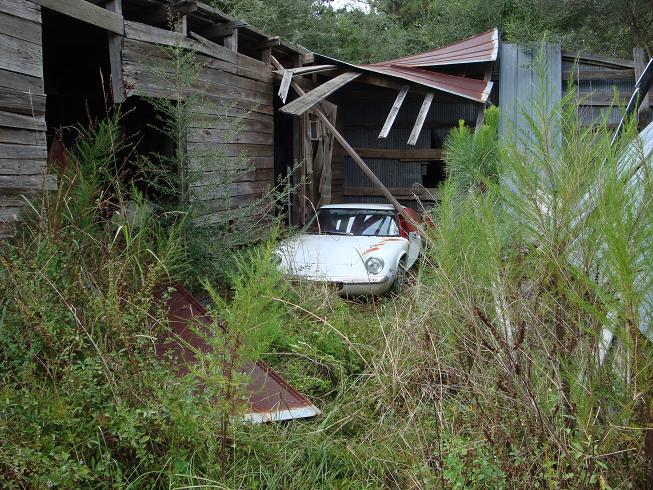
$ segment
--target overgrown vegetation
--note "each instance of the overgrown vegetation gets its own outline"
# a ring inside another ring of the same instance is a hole
[[[497,137],[498,111],[487,111],[485,126],[475,133],[461,126],[447,140],[449,178],[442,191],[419,272],[403,297],[351,302],[340,300],[329,287],[284,281],[270,259],[278,234],[254,246],[230,251],[233,267],[225,272],[232,290],[228,298],[218,294],[214,277],[195,265],[190,211],[129,213],[130,202],[148,208],[140,191],[123,184],[119,114],[82,129],[59,175],[59,190],[32,203],[32,210],[15,238],[0,250],[0,479],[9,488],[83,487],[167,488],[520,488],[524,487],[639,488],[651,480],[651,466],[644,439],[651,436],[651,345],[638,329],[649,327],[653,183],[631,129],[611,147],[608,127],[583,128],[578,122],[572,89],[562,102],[551,110],[544,94],[514,133],[500,142]],[[153,344],[169,330],[161,305],[170,281],[201,283],[212,304],[215,355],[203,355],[186,376],[178,377],[153,354]],[[238,421],[245,380],[233,372],[237,361],[262,357],[323,410],[323,416],[311,421],[246,426]],[[189,186],[190,180],[169,175],[170,189]],[[173,115],[167,134],[184,134]],[[174,98],[164,111],[186,110]],[[615,335],[608,350],[607,329]]]

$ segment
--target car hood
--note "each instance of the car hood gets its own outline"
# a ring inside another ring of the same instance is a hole
[[[385,262],[384,272],[394,268],[401,253],[407,249],[408,240],[401,237],[372,237],[358,236],[301,234],[285,241],[279,246],[278,252],[282,259],[281,267],[287,272],[298,275],[311,276],[322,276],[328,279],[353,276],[366,277],[367,273],[363,262],[371,257],[381,257]]]

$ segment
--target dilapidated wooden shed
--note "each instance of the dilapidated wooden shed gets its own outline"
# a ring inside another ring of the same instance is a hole
[[[140,131],[139,143],[145,150],[163,147],[166,143],[161,135],[150,129],[157,120],[143,97],[171,97],[172,90],[160,73],[166,57],[165,47],[181,47],[196,53],[196,60],[203,67],[191,89],[212,103],[212,109],[191,121],[187,144],[189,151],[219,145],[227,159],[246,155],[255,169],[231,185],[231,205],[236,206],[260,197],[264,188],[274,183],[275,128],[273,95],[274,75],[269,62],[272,56],[286,64],[302,65],[307,50],[266,34],[202,2],[195,1],[123,0],[92,2],[81,0],[1,0],[0,5],[0,218],[6,225],[14,219],[26,203],[23,197],[44,188],[55,189],[55,178],[48,174],[47,155],[59,128],[81,123],[106,114],[107,102],[121,103],[129,115],[124,122],[126,132]],[[224,211],[224,199],[207,191],[206,214]],[[222,133],[238,121],[239,133],[227,142]],[[290,144],[288,158],[292,163],[294,156]]]
[[[192,120],[184,144],[191,153],[219,148],[226,160],[247,158],[253,169],[233,181],[228,188],[229,199],[211,187],[211,175],[199,180],[203,202],[201,222],[209,224],[232,209],[259,199],[282,178],[289,180],[295,189],[286,203],[279,203],[293,224],[302,224],[315,206],[333,202],[391,202],[397,206],[429,206],[437,201],[437,186],[446,177],[441,146],[449,131],[461,120],[472,126],[481,124],[487,103],[503,105],[513,99],[527,100],[532,88],[533,48],[502,44],[496,29],[432,51],[369,65],[356,65],[324,56],[270,35],[197,0],[0,0],[0,234],[5,233],[32,192],[56,188],[56,180],[47,167],[48,151],[59,136],[59,129],[106,115],[107,102],[121,105],[127,115],[123,122],[125,135],[138,134],[139,151],[171,151],[161,134],[151,129],[157,118],[146,98],[171,98],[175,90],[160,72],[167,59],[166,48],[175,47],[194,53],[201,68],[190,90],[212,103]],[[578,105],[588,124],[593,124],[605,108],[617,115],[620,109],[609,107],[615,87],[627,97],[644,60],[639,50],[631,61],[565,52],[555,46],[551,51],[551,83],[561,94],[572,75],[580,90],[589,93]],[[651,97],[642,105],[641,121],[650,116]],[[240,128],[234,137],[225,137],[235,123]]]

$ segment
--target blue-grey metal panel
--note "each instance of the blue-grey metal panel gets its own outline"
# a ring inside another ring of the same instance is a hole
[[[560,45],[546,44],[539,46],[528,46],[505,43],[501,45],[500,60],[500,86],[499,101],[501,109],[500,126],[500,137],[505,138],[512,138],[517,131],[524,139],[525,144],[532,135],[524,116],[532,117],[536,116],[535,106],[539,105],[544,107],[547,112],[551,109],[560,101],[562,94],[562,59]],[[561,141],[559,134],[557,138]]]

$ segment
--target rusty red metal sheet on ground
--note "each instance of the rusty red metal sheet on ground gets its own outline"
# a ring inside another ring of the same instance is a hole
[[[166,304],[167,317],[169,321],[170,335],[158,340],[155,350],[158,357],[164,360],[172,360],[175,372],[180,376],[187,374],[189,365],[197,361],[196,352],[210,353],[213,347],[203,337],[211,334],[209,328],[213,323],[205,307],[184,288],[175,284],[174,289]],[[249,405],[244,412],[244,420],[252,422],[263,422],[307,418],[315,416],[321,413],[308,399],[297,391],[277,373],[262,361],[245,363],[238,369],[249,377],[249,383],[246,389]],[[205,329],[202,335],[198,334],[197,329]]]

